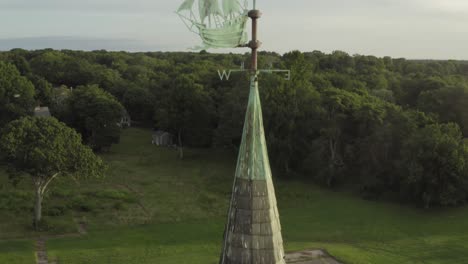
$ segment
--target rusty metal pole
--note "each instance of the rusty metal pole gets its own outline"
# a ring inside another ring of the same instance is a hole
[[[258,67],[258,55],[257,51],[260,46],[261,46],[261,42],[257,40],[257,21],[261,16],[262,15],[260,11],[255,9],[250,11],[249,11],[248,15],[252,20],[252,40],[250,41],[249,46],[252,50],[252,54],[251,69],[253,74],[256,75]]]

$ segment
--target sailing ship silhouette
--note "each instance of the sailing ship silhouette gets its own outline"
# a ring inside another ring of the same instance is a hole
[[[248,38],[246,28],[248,18],[247,13],[247,8],[248,2],[241,3],[239,0],[222,0],[221,3],[217,0],[185,0],[181,5],[176,12],[178,14],[189,30],[199,35],[203,41],[204,47],[198,48],[232,48],[244,45],[248,42]],[[196,7],[195,2],[198,2],[198,11]]]

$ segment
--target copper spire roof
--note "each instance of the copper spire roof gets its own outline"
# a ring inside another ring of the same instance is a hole
[[[223,247],[220,264],[284,264],[284,253],[279,216],[267,150],[264,132],[261,106],[256,78],[252,78],[250,92],[241,145],[239,153],[228,219],[225,231]]]

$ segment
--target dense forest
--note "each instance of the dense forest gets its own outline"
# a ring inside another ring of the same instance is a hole
[[[331,188],[346,186],[357,189],[366,199],[390,199],[425,207],[461,205],[468,201],[468,146],[464,139],[468,134],[468,61],[414,61],[384,57],[352,55],[339,51],[327,54],[317,51],[304,53],[293,51],[283,55],[266,52],[260,53],[260,68],[278,68],[291,70],[291,80],[276,74],[262,74],[260,83],[266,135],[271,159],[277,176],[287,179],[310,180]],[[138,53],[97,51],[90,52],[45,50],[29,51],[17,49],[0,53],[0,128],[13,120],[32,114],[35,106],[48,106],[55,117],[81,134],[82,140],[96,152],[108,150],[111,145],[119,142],[120,128],[117,124],[124,113],[128,113],[137,125],[169,131],[174,135],[179,146],[198,147],[237,148],[240,141],[249,85],[247,74],[232,75],[229,81],[220,81],[217,70],[239,67],[245,61],[248,68],[249,54],[171,53],[156,52]]]

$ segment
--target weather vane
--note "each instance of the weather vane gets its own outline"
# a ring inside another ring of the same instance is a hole
[[[221,6],[217,0],[198,0],[198,13],[195,6],[195,0],[185,0],[176,12],[181,18],[189,30],[199,35],[204,43],[202,48],[225,48],[248,47],[252,50],[250,77],[250,92],[237,164],[225,231],[220,264],[285,264],[284,253],[279,216],[264,132],[262,112],[258,87],[258,75],[262,72],[286,72],[289,80],[290,72],[283,70],[258,70],[257,50],[262,44],[257,38],[257,27],[261,12],[256,9],[256,1],[253,0],[253,10],[248,10],[248,0],[242,3],[238,0],[222,0]],[[229,79],[231,72],[246,71],[242,64],[241,69],[218,72],[221,78]],[[252,40],[248,42],[247,29],[247,22],[249,17],[252,21]]]
[[[223,0],[221,9],[218,0],[198,0],[198,13],[195,6],[195,0],[185,0],[176,12],[188,28],[191,31],[199,35],[203,42],[202,48],[230,48],[240,46],[247,43],[247,37],[246,27],[248,18],[246,13],[247,5],[247,1],[242,4],[237,0]]]

